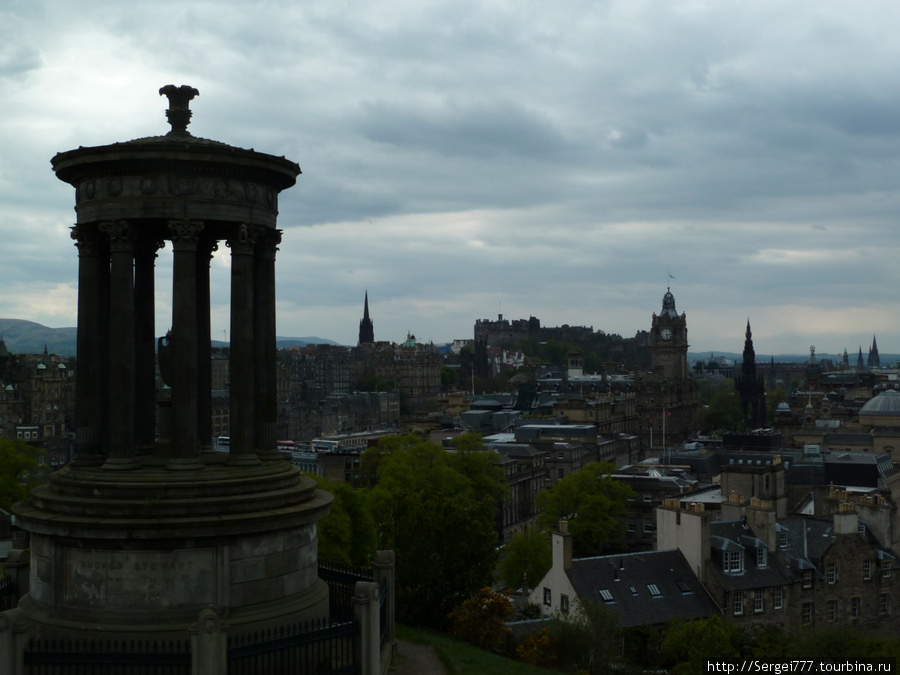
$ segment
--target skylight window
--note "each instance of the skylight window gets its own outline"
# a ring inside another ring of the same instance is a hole
[[[602,599],[606,602],[613,602],[613,597],[611,593],[608,589],[601,589],[599,592]]]
[[[648,590],[653,597],[657,597],[661,596],[661,593],[658,588],[656,584],[648,584],[647,586]]]

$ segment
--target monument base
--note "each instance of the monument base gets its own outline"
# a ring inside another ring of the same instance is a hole
[[[113,473],[102,467],[71,465],[52,475],[48,485],[34,489],[29,500],[15,506],[19,524],[31,534],[31,589],[20,605],[36,638],[84,638],[159,639],[185,634],[203,609],[212,608],[232,632],[250,631],[328,617],[328,588],[318,577],[317,537],[319,520],[329,512],[332,495],[316,489],[316,483],[286,461],[270,461],[239,468],[227,465],[225,455],[202,454],[202,470],[174,473],[160,457],[137,456],[138,469]]]

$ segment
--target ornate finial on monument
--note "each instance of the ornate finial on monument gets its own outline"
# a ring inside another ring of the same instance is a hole
[[[159,89],[159,94],[167,96],[169,100],[169,108],[165,113],[172,128],[169,134],[188,134],[187,129],[192,113],[189,107],[189,103],[194,97],[199,96],[199,91],[195,88],[185,85],[179,87],[169,84]]]

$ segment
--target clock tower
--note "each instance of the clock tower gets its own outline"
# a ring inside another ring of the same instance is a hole
[[[684,313],[678,314],[675,305],[675,299],[668,287],[662,305],[662,312],[658,315],[653,313],[650,337],[651,361],[651,370],[663,378],[670,380],[681,380],[689,376],[687,359],[688,343],[687,335],[686,317]]]
[[[651,354],[651,370],[639,377],[637,384],[639,425],[642,451],[645,457],[659,456],[668,450],[678,447],[697,432],[699,415],[699,389],[688,366],[687,353],[689,348],[685,313],[677,313],[674,296],[668,287],[663,299],[661,313],[652,315],[649,345]]]

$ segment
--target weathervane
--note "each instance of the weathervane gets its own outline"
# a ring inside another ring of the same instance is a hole
[[[169,84],[160,88],[159,94],[167,96],[169,100],[169,108],[166,112],[167,119],[172,128],[169,134],[189,133],[187,129],[192,113],[189,107],[189,102],[195,97],[199,96],[199,90],[188,85],[183,85],[179,87]]]

